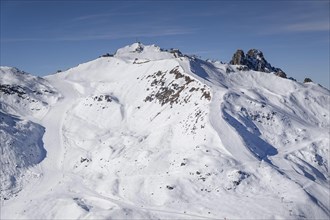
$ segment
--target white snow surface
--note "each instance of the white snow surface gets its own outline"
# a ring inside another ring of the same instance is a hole
[[[13,114],[23,116],[36,118],[40,118],[44,116],[48,110],[48,108],[60,98],[60,96],[54,88],[44,79],[40,77],[36,77],[12,67],[0,66],[0,83],[1,87],[0,90],[1,94],[0,101],[0,110]]]
[[[238,71],[235,66],[216,62],[209,62],[164,51],[154,45],[145,46],[139,42],[120,49],[112,56],[99,58],[62,72],[37,80],[29,75],[16,74],[18,70],[1,66],[0,83],[8,85],[16,85],[33,90],[46,86],[51,93],[44,92],[38,96],[48,103],[41,114],[32,112],[30,104],[26,103],[28,110],[21,110],[22,98],[1,92],[1,106],[11,106],[1,109],[1,180],[7,180],[1,183],[1,219],[317,219],[328,219],[330,215],[329,167],[330,91],[313,83],[305,84],[278,77],[273,74],[251,71]],[[16,165],[25,169],[15,169]]]

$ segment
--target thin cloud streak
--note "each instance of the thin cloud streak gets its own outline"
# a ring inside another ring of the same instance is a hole
[[[187,54],[198,54],[196,55],[201,54],[205,54],[214,53],[218,53],[221,51],[219,50],[202,50],[200,51],[195,51],[189,52],[188,50]]]
[[[283,28],[283,30],[286,30],[292,32],[300,32],[317,31],[329,31],[330,29],[329,22],[301,22],[303,23],[290,24]]]
[[[257,35],[290,34],[297,34],[305,32],[307,33],[314,32],[327,32],[330,30],[329,25],[329,10],[326,9],[329,8],[329,2],[314,1],[308,1],[304,2],[286,2],[288,7],[283,7],[283,10],[276,11],[276,13],[264,13],[260,15],[258,13],[255,18],[261,21],[262,26],[260,26],[254,31]]]
[[[322,22],[324,21],[318,22],[319,21],[312,22],[306,21],[304,22],[294,23],[282,25],[278,24],[275,28],[275,24],[272,28],[267,28],[260,30],[259,29],[256,33],[259,35],[266,35],[283,34],[287,34],[303,32],[329,32],[330,30],[330,26],[329,22]]]
[[[94,14],[83,16],[77,17],[72,19],[72,21],[83,21],[95,19],[99,19],[104,18],[116,16],[129,16],[142,15],[145,13],[141,12],[111,12],[113,13],[99,14]]]
[[[120,32],[106,34],[102,34],[86,35],[82,34],[78,36],[69,36],[49,38],[32,38],[34,37],[28,38],[19,38],[5,39],[1,39],[2,44],[3,43],[17,42],[40,41],[44,42],[65,41],[80,41],[103,40],[109,40],[125,38],[138,37],[157,37],[168,36],[181,35],[192,34],[196,32],[196,30],[194,29],[172,28],[166,28],[168,29],[149,31],[151,32],[124,32],[118,33]]]
[[[137,5],[133,3],[133,4],[126,5],[122,6],[117,6],[115,7],[111,10],[106,13],[101,13],[94,14],[84,15],[77,17],[73,18],[72,21],[82,21],[87,20],[100,18],[113,16],[117,16],[126,15],[126,16],[138,14],[138,12],[128,12],[130,8],[133,8]],[[124,10],[126,11],[123,11]]]

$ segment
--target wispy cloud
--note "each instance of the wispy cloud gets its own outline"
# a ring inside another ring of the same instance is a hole
[[[103,40],[109,40],[125,38],[142,37],[159,37],[179,35],[193,34],[197,31],[196,29],[178,28],[172,28],[154,29],[150,28],[150,30],[146,31],[135,30],[117,31],[110,32],[106,33],[86,34],[81,33],[74,35],[59,36],[49,37],[42,37],[20,38],[1,38],[1,42],[5,43],[16,42],[25,42],[34,41],[34,42],[38,41],[42,42],[69,41],[80,41]]]
[[[145,13],[141,11],[136,11],[138,12],[115,12],[100,14],[93,14],[81,16],[73,18],[72,21],[83,21],[97,19],[101,19],[111,17],[131,16],[143,15]]]
[[[189,52],[189,51],[186,53],[191,54],[207,54],[214,53],[218,53],[221,51],[219,50],[201,50],[199,51],[195,51]]]
[[[260,15],[256,15],[255,20],[257,20],[259,24],[258,28],[254,31],[259,35],[286,34],[291,34],[307,32],[327,32],[330,30],[329,17],[329,1],[304,1],[300,2],[294,1],[288,1],[284,3],[274,4],[274,12],[266,13],[261,13]],[[280,5],[282,10],[275,10],[280,9]]]
[[[297,23],[285,25],[282,29],[283,31],[294,32],[301,32],[318,31],[328,31],[330,30],[329,21],[316,21],[312,22],[306,21],[304,22]]]
[[[329,32],[330,30],[330,26],[329,22],[325,21],[304,21],[300,22],[285,24],[278,24],[274,25],[271,27],[267,27],[257,31],[258,36],[259,35],[263,35],[284,34],[296,33],[309,32]]]
[[[110,10],[105,13],[98,13],[82,15],[73,18],[72,21],[83,21],[99,19],[116,16],[117,17],[126,16],[130,16],[141,15],[146,12],[141,11],[132,11],[132,8],[136,7],[137,3],[134,4],[132,1],[132,3],[123,5],[117,5]]]

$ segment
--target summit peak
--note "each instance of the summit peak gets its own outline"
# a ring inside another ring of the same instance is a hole
[[[144,45],[144,44],[140,42],[137,42],[130,45],[125,46],[117,50],[116,54],[119,55],[119,54],[132,53],[136,52],[139,53],[143,52],[144,50],[149,51],[160,52],[160,48],[157,46],[153,44],[151,45]]]
[[[141,42],[137,42],[130,45],[128,45],[117,50],[114,56],[122,58],[128,60],[137,60],[135,59],[150,60],[170,59],[177,56],[173,55],[176,53],[171,50],[169,51],[161,49],[160,47],[154,44],[149,45],[145,45]]]
[[[248,69],[251,70],[270,73],[272,72],[279,76],[283,78],[286,78],[286,74],[279,68],[274,67],[266,60],[262,51],[258,49],[250,49],[245,55],[243,50],[239,49],[234,53],[234,54],[231,61],[230,60],[230,64],[235,65],[242,65],[247,66]]]

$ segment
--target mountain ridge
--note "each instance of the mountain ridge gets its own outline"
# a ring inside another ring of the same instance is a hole
[[[22,173],[32,173],[35,178],[23,177],[17,193],[11,191],[10,184],[5,192],[6,200],[2,201],[2,216],[6,218],[102,218],[247,218],[329,218],[329,146],[329,90],[312,83],[300,83],[263,72],[252,70],[238,70],[236,65],[201,60],[195,57],[184,55],[176,48],[166,51],[154,45],[136,43],[117,50],[116,54],[104,56],[65,71],[44,77],[51,92],[49,104],[43,114],[22,114],[14,100],[20,100],[19,93],[7,93],[1,90],[1,114],[15,113],[23,120],[30,120],[46,129],[41,134],[46,157],[36,165],[22,169]],[[8,126],[2,120],[2,138],[10,142],[11,132],[3,129]],[[7,144],[5,154],[12,155],[11,146]],[[41,100],[47,100],[48,93],[44,93]],[[17,84],[2,80],[0,84]],[[10,113],[5,105],[12,106]],[[9,71],[1,67],[2,73]],[[15,147],[25,147],[19,144]]]

